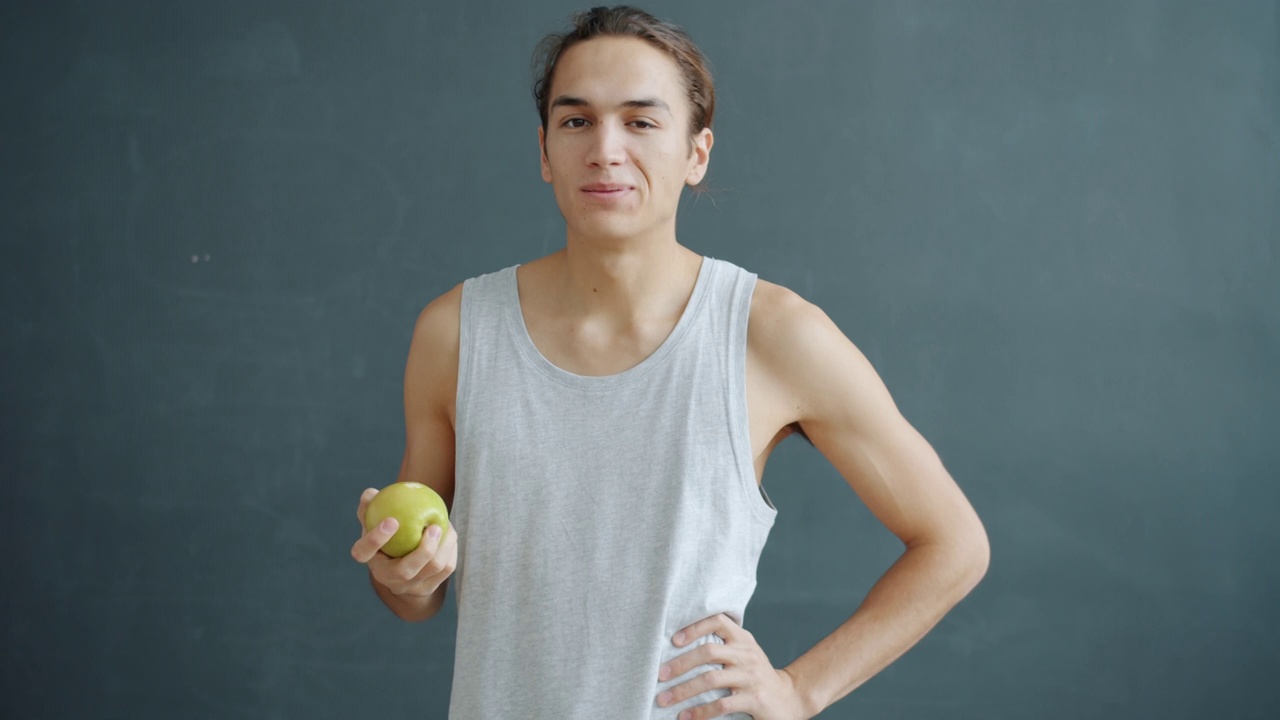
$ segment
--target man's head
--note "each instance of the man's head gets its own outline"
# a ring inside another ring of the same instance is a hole
[[[682,29],[626,6],[594,9],[574,15],[572,31],[546,37],[538,49],[539,76],[533,89],[541,120],[539,135],[543,178],[552,184],[565,220],[584,231],[612,235],[634,235],[673,220],[683,186],[699,186],[706,172],[712,140],[711,124],[714,113],[714,89],[705,58]]]
[[[669,56],[679,66],[689,107],[689,138],[694,138],[703,128],[711,128],[715,109],[715,92],[708,61],[684,30],[673,24],[660,20],[645,12],[628,6],[617,6],[611,8],[599,7],[575,14],[572,19],[573,28],[569,32],[549,35],[539,44],[535,57],[538,75],[533,90],[544,133],[547,128],[552,80],[560,57],[571,47],[581,42],[599,37],[631,37],[643,40]]]

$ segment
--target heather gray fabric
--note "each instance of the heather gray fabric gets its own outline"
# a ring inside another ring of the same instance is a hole
[[[680,710],[728,694],[722,689],[664,709],[654,700],[661,691],[720,665],[703,665],[676,679],[658,682],[659,665],[693,648],[675,648],[669,640],[679,629],[721,611],[740,623],[755,588],[758,559],[778,511],[755,481],[744,388],[746,328],[756,276],[726,261],[705,257],[685,311],[666,341],[644,361],[617,375],[588,377],[566,372],[543,357],[530,338],[519,306],[514,266],[463,282],[457,409],[456,488],[451,517],[460,537],[456,584],[458,611],[455,664],[449,717],[453,720],[492,720],[500,718],[675,718]],[[724,641],[714,634],[696,643]]]

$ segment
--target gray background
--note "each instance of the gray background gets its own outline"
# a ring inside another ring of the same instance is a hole
[[[7,717],[184,718],[445,717],[452,667],[455,602],[428,625],[403,625],[380,605],[350,555],[359,490],[394,480],[404,445],[400,382],[414,318],[425,304],[460,281],[561,248],[564,224],[539,171],[528,58],[536,41],[579,7],[568,3],[236,2],[6,2],[1,9],[0,298],[3,302],[3,693]],[[646,8],[685,25],[714,62],[719,94],[710,195],[683,203],[678,238],[695,251],[735,262],[818,303],[873,362],[908,418],[932,442],[987,524],[994,552],[986,580],[913,650],[822,718],[1277,718],[1280,393],[1280,16],[1275,2],[652,2]],[[793,439],[775,453],[765,483],[781,512],[763,556],[747,623],[778,667],[793,660],[845,620],[901,549],[817,451]]]

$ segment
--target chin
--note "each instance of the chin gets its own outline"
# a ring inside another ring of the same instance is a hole
[[[645,232],[646,228],[632,218],[618,217],[599,216],[585,218],[571,225],[570,230],[579,235],[607,240],[625,240]]]

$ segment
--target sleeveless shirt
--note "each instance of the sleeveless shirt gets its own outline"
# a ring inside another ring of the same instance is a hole
[[[554,365],[535,347],[523,319],[514,266],[465,280],[461,299],[459,366],[456,403],[455,493],[450,515],[459,539],[455,584],[458,614],[450,720],[630,718],[675,719],[680,711],[731,694],[727,689],[712,690],[663,709],[655,700],[663,692],[721,664],[704,664],[676,678],[658,681],[659,666],[706,642],[725,642],[714,633],[677,648],[670,641],[677,631],[705,617],[723,612],[740,625],[756,584],[757,563],[778,511],[755,479],[747,415],[745,368],[748,316],[756,275],[723,260],[704,257],[693,291],[674,329],[653,353],[629,369],[609,376],[580,376]]]

